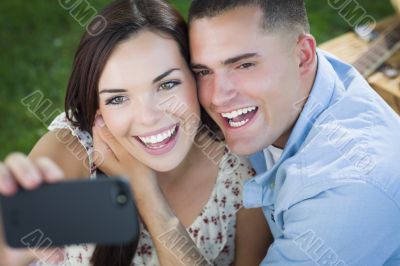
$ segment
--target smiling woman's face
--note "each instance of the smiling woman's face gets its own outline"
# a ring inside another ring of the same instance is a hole
[[[116,138],[134,157],[154,170],[163,172],[172,170],[182,162],[190,149],[197,130],[200,115],[194,79],[175,41],[150,31],[142,31],[133,37],[119,44],[114,50],[106,64],[99,81],[99,107],[105,123],[111,132]]]

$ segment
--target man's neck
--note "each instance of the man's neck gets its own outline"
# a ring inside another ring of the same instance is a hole
[[[272,145],[278,148],[283,149],[284,149],[296,124],[310,95],[316,79],[318,68],[318,59],[317,59],[314,66],[312,71],[311,71],[309,76],[305,78],[304,83],[304,87],[305,89],[303,95],[299,100],[299,104],[294,108],[298,109],[297,117],[291,127],[282,134]]]

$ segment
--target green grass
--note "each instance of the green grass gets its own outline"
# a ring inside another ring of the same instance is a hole
[[[36,112],[36,115],[47,117],[54,110],[63,110],[63,100],[74,52],[84,28],[72,18],[68,12],[59,6],[58,1],[42,1],[4,0],[0,3],[0,57],[0,161],[8,153],[15,150],[28,152],[36,141],[46,132],[46,127],[35,115],[22,105],[21,100],[32,92],[38,90],[42,92],[45,98],[50,100],[51,104],[48,110],[42,114]],[[309,13],[312,32],[316,37],[319,43],[352,29],[328,4],[328,0],[306,0]],[[378,20],[392,13],[393,9],[388,1],[359,0],[358,3],[366,9],[367,13]],[[190,2],[186,0],[172,1],[185,16]],[[99,10],[107,4],[110,0],[89,0],[90,4]],[[43,111],[43,107],[38,111]]]

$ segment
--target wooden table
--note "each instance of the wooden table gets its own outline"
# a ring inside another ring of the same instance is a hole
[[[333,39],[318,46],[321,47],[320,48],[329,52],[346,62],[351,64],[355,62],[359,57],[363,53],[368,49],[369,43],[361,39],[354,33],[350,32]],[[389,78],[381,72],[377,71],[367,78],[367,79],[370,84],[389,105],[400,115],[400,75],[394,78]],[[400,19],[399,17],[394,16],[384,20],[378,24],[376,28],[377,32],[382,32],[388,25],[393,24],[394,21]],[[398,51],[385,62],[396,69],[400,69],[400,51]]]

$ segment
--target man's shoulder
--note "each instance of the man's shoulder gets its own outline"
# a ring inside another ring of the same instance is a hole
[[[324,62],[325,69],[331,68],[331,74],[334,74],[334,88],[329,101],[325,106],[318,102],[324,99],[313,98],[317,106],[315,109],[321,109],[318,104],[324,107],[320,113],[315,117],[302,113],[300,120],[309,117],[307,124],[312,124],[311,129],[307,132],[300,151],[312,158],[316,157],[321,159],[331,161],[353,161],[352,164],[357,168],[364,167],[364,176],[374,165],[365,166],[361,165],[367,161],[360,161],[360,157],[364,158],[384,155],[390,161],[397,159],[392,156],[394,152],[400,150],[400,138],[397,136],[400,131],[400,118],[368,84],[352,66],[344,63],[319,49],[319,56],[324,58],[319,61]],[[319,93],[320,98],[324,95]]]
[[[278,237],[273,248],[269,252],[269,256],[278,255],[284,249],[286,254],[294,254],[298,251],[304,251],[297,255],[313,255],[309,258],[320,258],[310,247],[319,241],[325,250],[332,250],[337,253],[335,257],[350,265],[380,265],[393,256],[398,256],[398,252],[394,255],[394,251],[399,250],[400,244],[399,239],[398,221],[400,217],[399,207],[390,200],[387,195],[372,185],[363,182],[353,183],[343,182],[341,186],[337,186],[323,191],[313,196],[305,197],[305,191],[301,191],[296,197],[298,199],[303,198],[284,208],[280,206],[274,210],[277,232],[285,232],[285,238]],[[354,257],[354,254],[363,254],[363,256]],[[289,248],[286,243],[292,244]],[[375,254],[371,257],[367,254]],[[288,241],[291,237],[293,241]],[[280,241],[284,238],[285,242]]]
[[[342,111],[339,105],[328,109],[316,120],[298,153],[301,158],[302,168],[302,185],[306,186],[321,183],[334,183],[346,180],[361,180],[372,184],[393,197],[400,189],[400,173],[398,169],[398,153],[400,149],[400,119],[394,114],[386,114],[385,118],[382,111],[362,109],[351,112]],[[396,200],[400,203],[400,198]]]

